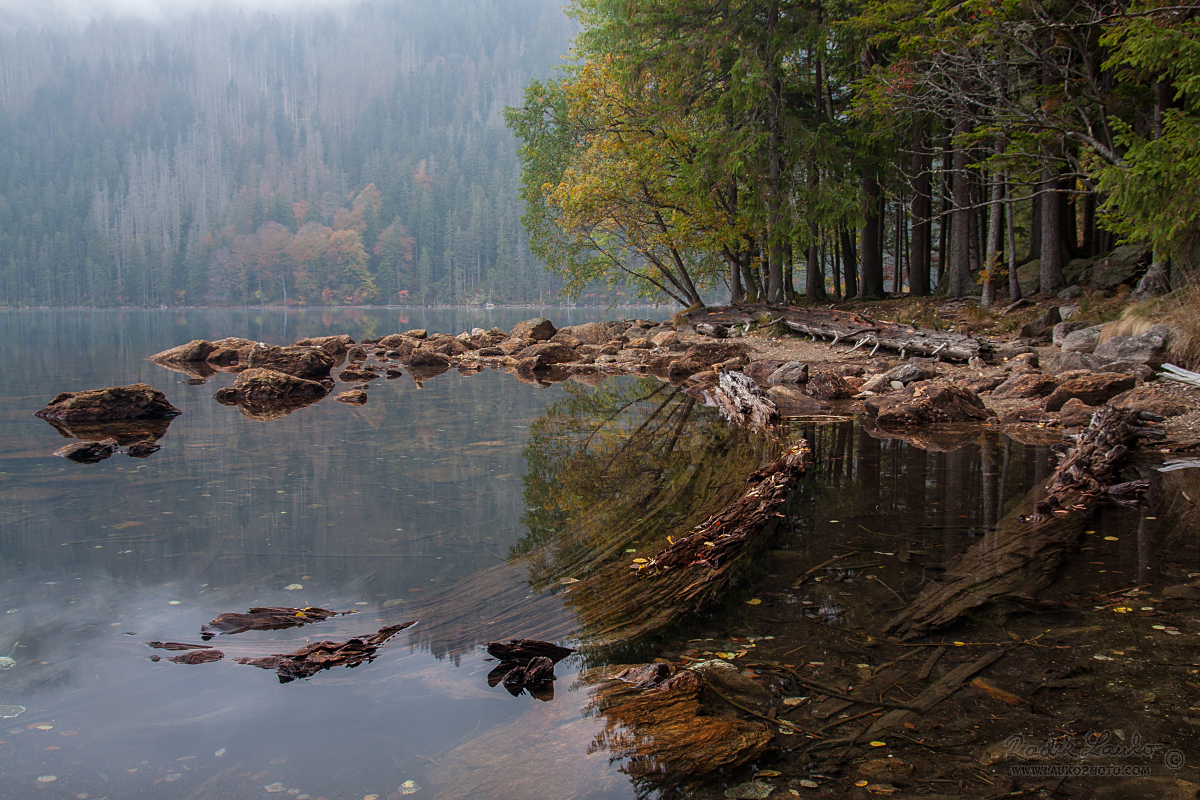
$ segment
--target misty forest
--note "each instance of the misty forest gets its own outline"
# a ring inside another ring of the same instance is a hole
[[[560,64],[575,26],[548,0],[480,0],[471,3],[406,1],[362,3],[347,12],[304,6],[286,15],[219,10],[159,23],[113,16],[72,28],[0,32],[0,303],[12,305],[198,305],[511,302],[552,296],[561,285],[530,254],[519,220],[517,147],[501,116],[505,106],[519,104],[526,82]]]

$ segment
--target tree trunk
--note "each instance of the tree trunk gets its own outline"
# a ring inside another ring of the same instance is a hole
[[[1007,246],[1008,254],[1010,303],[1020,300],[1022,295],[1018,277],[1017,265],[1014,208],[1011,186],[1006,172],[1003,177],[1004,190],[1006,199],[1006,210]]]
[[[1056,173],[1047,165],[1043,170],[1043,185],[1046,191],[1042,198],[1041,209],[1041,246],[1040,279],[1039,292],[1055,292],[1064,285],[1062,247],[1063,217],[1059,191],[1059,181]]]
[[[825,287],[825,278],[823,266],[820,261],[817,243],[819,234],[817,222],[811,219],[809,223],[811,243],[807,249],[806,280],[806,302],[811,304],[825,301],[827,297]]]
[[[961,297],[966,295],[970,280],[970,175],[967,169],[968,161],[967,151],[958,138],[969,131],[969,122],[964,117],[956,122],[954,133],[951,185],[953,207],[949,261],[949,275],[947,293],[949,297]]]
[[[844,297],[848,299],[858,295],[858,283],[857,279],[858,271],[857,260],[853,242],[849,229],[843,225],[839,225],[839,232],[845,289]]]
[[[1031,199],[1029,253],[1027,260],[1041,259],[1042,226],[1041,214],[1042,202],[1041,190],[1045,187],[1041,184],[1037,184]]]
[[[984,279],[981,306],[988,309],[996,301],[998,275],[1000,268],[1002,253],[1004,205],[1004,182],[1000,173],[991,173],[991,192],[988,219],[986,253],[984,267]],[[1003,153],[1005,145],[997,143],[996,150],[998,154]]]
[[[932,227],[930,218],[932,209],[931,196],[931,158],[927,150],[926,134],[923,123],[917,130],[912,163],[914,194],[911,201],[910,211],[912,222],[908,264],[908,275],[910,294],[914,296],[926,296],[930,293],[931,249],[931,237]]]

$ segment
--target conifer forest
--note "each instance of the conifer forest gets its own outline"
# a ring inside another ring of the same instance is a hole
[[[522,224],[515,137],[504,125],[504,107],[519,104],[526,84],[560,64],[576,26],[552,0],[370,0],[353,4],[281,4],[273,11],[210,3],[161,20],[114,15],[72,23],[0,26],[0,304],[96,306],[517,302],[553,297],[563,283],[530,254]]]

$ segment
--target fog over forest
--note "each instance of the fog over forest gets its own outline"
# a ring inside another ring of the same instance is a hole
[[[516,141],[502,119],[504,107],[519,104],[529,79],[549,75],[568,50],[574,27],[555,0],[468,0],[183,2],[61,0],[33,7],[7,1],[0,5],[0,303],[30,305],[234,305],[289,302],[310,304],[512,302],[550,296],[561,284],[530,255],[521,226]]]

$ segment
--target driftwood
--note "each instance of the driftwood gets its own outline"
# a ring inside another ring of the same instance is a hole
[[[899,323],[873,321],[866,316],[849,312],[815,308],[806,309],[789,308],[781,321],[790,329],[816,338],[829,339],[834,345],[840,341],[854,342],[854,349],[869,346],[872,352],[880,347],[900,352],[902,356],[909,355],[939,356],[951,360],[968,360],[974,357],[987,358],[993,351],[989,342],[970,335],[923,329]]]
[[[384,627],[374,634],[369,636],[352,638],[344,642],[323,641],[309,644],[293,653],[273,655],[261,658],[236,658],[237,663],[276,670],[280,683],[287,683],[293,680],[310,677],[323,670],[338,666],[354,667],[371,661],[376,657],[378,649],[398,632],[414,624],[416,620],[397,625]]]
[[[171,662],[183,664],[194,665],[218,661],[224,659],[224,654],[221,650],[211,649],[204,650],[193,650],[168,659]]]
[[[710,396],[712,400],[725,417],[736,424],[746,425],[752,428],[763,428],[779,421],[779,414],[775,404],[754,380],[742,372],[734,372],[722,371]]]
[[[654,576],[695,566],[706,567],[705,572],[691,577],[673,593],[676,601],[690,600],[700,594],[706,583],[721,575],[750,541],[778,516],[778,509],[789,497],[806,468],[810,451],[806,441],[802,439],[782,456],[749,476],[746,481],[753,485],[738,499],[659,551],[645,562],[635,562],[633,567],[646,576]]]
[[[496,686],[496,681],[492,679],[499,674],[505,689],[514,696],[519,696],[528,691],[531,696],[543,701],[549,701],[554,697],[553,684],[555,678],[553,661],[546,657],[535,657],[524,666],[513,664],[503,664],[489,673],[489,685]]]
[[[287,607],[251,607],[248,613],[223,613],[201,629],[201,637],[206,640],[220,634],[235,634],[253,630],[276,630],[302,626],[309,623],[323,621],[332,617],[359,613],[355,611],[338,612],[316,607],[297,608]]]
[[[1137,425],[1138,413],[1107,407],[1096,413],[1092,422],[1065,456],[1046,485],[1044,499],[1034,501],[1036,490],[1022,505],[1000,521],[997,530],[953,561],[941,583],[932,584],[907,608],[889,622],[887,628],[910,638],[955,621],[970,609],[1004,597],[1029,597],[1051,582],[1056,571],[1076,542],[1094,507],[1103,499],[1126,499],[1145,490],[1145,483],[1111,485],[1132,443],[1143,432]]]
[[[151,641],[146,643],[150,648],[177,651],[212,649],[212,645],[198,644],[191,644],[172,642],[167,642]]]
[[[528,664],[531,660],[541,657],[546,658],[553,663],[561,660],[575,651],[552,643],[528,639],[522,639],[505,642],[492,642],[485,645],[488,653],[502,662],[517,664]]]

